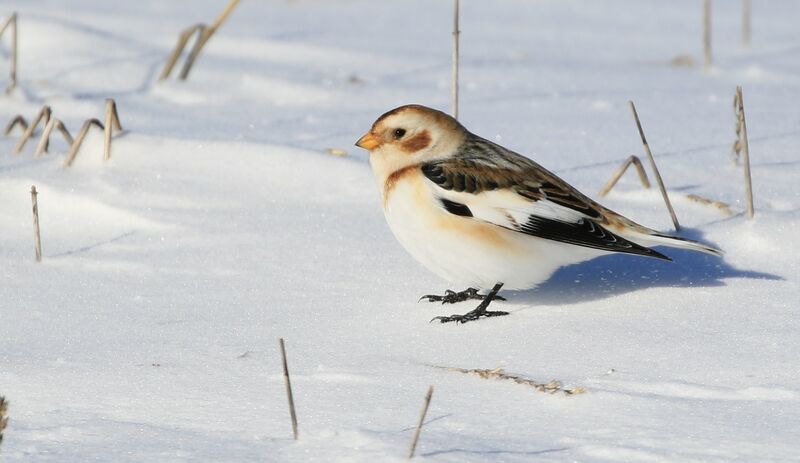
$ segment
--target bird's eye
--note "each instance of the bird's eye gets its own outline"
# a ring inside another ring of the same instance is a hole
[[[394,131],[394,138],[398,140],[402,138],[406,133],[406,130],[401,128],[399,128]]]

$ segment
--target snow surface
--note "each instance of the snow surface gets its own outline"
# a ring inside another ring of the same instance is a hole
[[[753,45],[739,46],[739,2],[714,2],[714,69],[669,66],[675,56],[691,55],[701,63],[700,1],[462,1],[461,121],[471,130],[530,156],[593,196],[624,158],[642,150],[626,101],[634,99],[686,235],[716,244],[727,252],[724,259],[669,249],[675,263],[613,255],[563,269],[536,290],[503,293],[510,300],[495,304],[512,315],[459,326],[427,323],[434,316],[468,311],[473,302],[449,308],[416,300],[449,287],[407,256],[385,225],[367,158],[353,143],[383,111],[412,101],[449,110],[451,1],[243,1],[205,48],[188,81],[154,82],[181,28],[215,18],[224,0],[105,2],[97,0],[0,2],[0,16],[19,11],[20,89],[0,99],[0,123],[20,113],[30,118],[46,103],[74,134],[84,119],[102,116],[105,97],[116,98],[125,133],[114,138],[112,160],[102,163],[102,135],[92,131],[73,169],[61,167],[68,147],[56,133],[48,156],[33,157],[34,139],[19,156],[10,154],[19,134],[0,139],[0,391],[10,402],[10,421],[0,453],[3,462],[76,461],[404,461],[428,384],[436,387],[415,458],[420,461],[780,461],[800,456],[800,326],[797,229],[800,224],[800,99],[800,2],[753,2]],[[657,190],[643,190],[630,172],[603,203],[644,224],[669,232],[671,225]],[[744,219],[742,170],[730,161],[734,122],[731,102],[736,84],[743,85],[751,148],[756,218]],[[501,368],[543,382],[553,379],[588,390],[579,396],[548,395],[524,386],[432,367]],[[286,338],[300,428],[300,441],[291,438],[277,338]],[[29,188],[38,186],[44,261],[34,262]],[[685,199],[691,193],[732,204],[733,216]],[[327,148],[347,149],[346,159],[328,155]],[[0,60],[0,86],[5,84],[6,58]]]

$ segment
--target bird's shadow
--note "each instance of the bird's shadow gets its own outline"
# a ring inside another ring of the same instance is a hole
[[[553,305],[570,304],[603,299],[641,289],[657,287],[712,287],[725,285],[725,279],[734,278],[743,278],[773,280],[784,280],[781,276],[767,273],[736,268],[725,262],[724,258],[681,249],[658,248],[672,258],[674,262],[621,254],[611,254],[559,269],[550,279],[531,290],[516,292],[509,297],[510,300],[528,305]],[[683,229],[680,235],[692,239],[699,240],[700,233],[695,230]]]

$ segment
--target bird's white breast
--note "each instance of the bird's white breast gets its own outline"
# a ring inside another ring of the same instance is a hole
[[[398,179],[390,189],[384,188],[384,211],[392,232],[409,253],[430,270],[453,284],[489,289],[500,281],[509,289],[524,289],[532,287],[546,279],[558,268],[564,265],[585,260],[597,255],[596,251],[529,236],[472,218],[454,215],[442,208],[429,183],[420,172],[415,171]]]

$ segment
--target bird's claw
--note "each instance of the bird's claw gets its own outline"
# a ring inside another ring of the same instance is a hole
[[[452,303],[457,302],[455,298],[458,298],[460,293],[455,293],[457,292],[447,289],[444,296],[436,295],[425,295],[420,298],[418,302],[420,302],[424,299],[427,299],[428,302],[442,302],[442,304],[448,303]]]
[[[471,300],[479,300],[483,301],[486,297],[485,295],[478,294],[478,289],[474,288],[469,288],[463,291],[457,292],[447,289],[444,296],[434,295],[425,295],[420,298],[418,302],[427,299],[428,302],[442,302],[442,304],[451,304]],[[498,300],[506,300],[501,296],[494,295],[493,299]]]
[[[462,315],[440,316],[435,317],[429,322],[438,321],[441,323],[447,323],[451,322],[460,323],[464,323],[477,320],[483,317],[491,317],[509,315],[509,313],[504,311],[487,311],[473,311]]]

